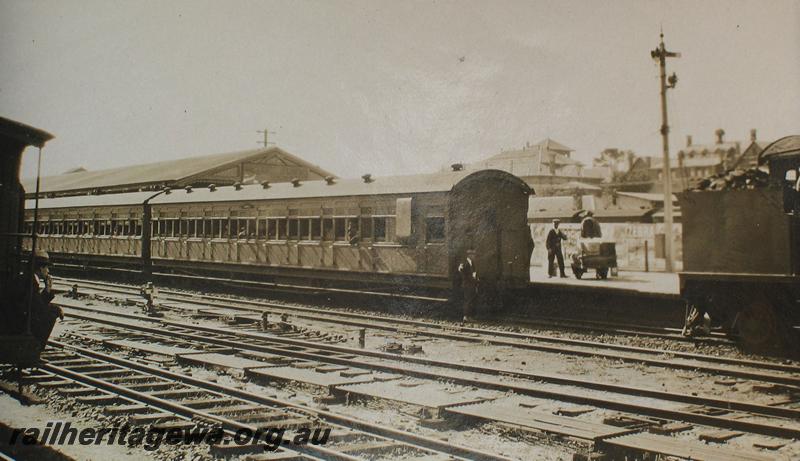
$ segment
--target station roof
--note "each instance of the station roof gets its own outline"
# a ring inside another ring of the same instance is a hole
[[[273,183],[266,189],[260,184],[244,185],[238,190],[233,186],[218,187],[213,191],[206,187],[194,188],[189,192],[183,189],[176,189],[167,194],[153,191],[115,194],[72,196],[39,199],[39,209],[140,205],[145,199],[155,196],[149,203],[154,204],[167,204],[251,201],[373,195],[396,195],[450,191],[460,181],[476,171],[461,171],[430,174],[381,177],[371,178],[371,182],[366,182],[362,179],[335,179],[331,185],[324,181],[301,181],[297,187],[292,183]],[[33,200],[26,201],[26,208],[33,208]]]
[[[272,157],[279,157],[299,166],[305,167],[320,177],[331,176],[334,174],[276,147],[258,149],[208,155],[93,171],[79,170],[74,172],[41,178],[40,190],[42,194],[64,194],[99,191],[106,189],[136,190],[138,188],[159,187],[189,183],[194,179],[233,167],[238,163]],[[27,192],[33,190],[35,180],[27,179],[22,182]]]

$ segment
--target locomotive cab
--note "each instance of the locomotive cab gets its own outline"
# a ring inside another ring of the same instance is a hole
[[[33,286],[33,257],[26,263],[22,256],[22,227],[24,211],[24,190],[19,180],[22,153],[29,146],[41,147],[54,136],[41,130],[7,119],[0,117],[0,339],[0,363],[27,366],[35,364],[44,345],[42,337],[46,340],[50,330],[42,319],[43,303]]]

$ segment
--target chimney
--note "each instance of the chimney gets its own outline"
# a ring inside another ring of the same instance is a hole
[[[756,142],[757,138],[757,130],[755,129],[751,129],[750,132],[750,141],[752,142]]]
[[[720,128],[715,131],[715,135],[717,136],[717,144],[721,144],[725,141],[723,139],[725,132],[724,130]]]
[[[453,171],[462,171],[464,167],[462,163],[455,163],[451,165],[452,172]]]
[[[297,178],[293,178],[292,180],[291,178],[291,182],[293,186],[294,187],[300,187],[301,185],[301,180]]]
[[[363,176],[362,174],[362,178],[364,182],[365,183],[369,183],[373,182],[372,175],[370,174],[364,174]]]
[[[331,176],[327,176],[323,179],[325,180],[327,185],[331,185],[335,184],[335,177]]]
[[[270,186],[270,182],[265,180],[261,182],[262,189],[268,189],[272,186]]]
[[[686,138],[686,147],[690,147],[692,144],[692,135],[687,135]]]
[[[236,191],[238,191],[242,189],[242,185],[241,183],[237,181],[238,182],[234,182],[233,186]]]

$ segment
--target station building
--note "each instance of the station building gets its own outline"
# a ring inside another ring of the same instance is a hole
[[[327,177],[336,178],[334,174],[308,162],[277,147],[265,148],[200,156],[94,171],[79,168],[60,175],[42,177],[40,183],[40,197],[51,197],[81,195],[91,195],[156,190],[165,188],[206,187],[212,183],[218,186],[270,182],[289,182],[295,179],[306,181],[311,180],[321,180]],[[36,189],[35,178],[22,181],[27,198],[34,198]]]
[[[537,195],[552,195],[562,188],[562,184],[570,182],[581,182],[597,185],[601,183],[610,172],[605,168],[586,167],[572,156],[574,150],[557,141],[547,138],[535,144],[526,143],[521,149],[506,150],[482,160],[464,165],[463,169],[470,170],[496,169],[508,172],[520,178],[535,190]]]

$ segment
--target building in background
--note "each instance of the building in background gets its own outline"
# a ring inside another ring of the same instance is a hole
[[[532,145],[528,142],[521,149],[504,151],[480,161],[464,165],[458,164],[453,167],[469,170],[494,169],[502,170],[518,176],[535,189],[537,195],[552,195],[556,190],[558,185],[568,182],[579,182],[591,184],[599,184],[611,173],[607,167],[594,167],[586,168],[583,164],[572,157],[574,150],[548,137],[540,142]]]
[[[757,160],[760,153],[773,141],[761,141],[757,140],[757,131],[753,128],[750,133],[750,142],[747,148],[742,153],[732,166],[733,168],[742,169],[746,169],[755,168],[757,165]]]
[[[675,157],[670,161],[673,192],[679,192],[694,187],[699,180],[736,168],[747,168],[754,167],[758,155],[768,143],[757,141],[756,130],[751,130],[749,145],[742,151],[743,142],[735,141],[724,141],[725,130],[719,129],[715,131],[716,141],[711,144],[694,144],[691,135],[687,136],[685,146],[678,150]],[[617,190],[658,193],[663,190],[663,159],[659,156],[639,156],[631,160],[629,170],[620,176],[618,181],[612,184]]]

